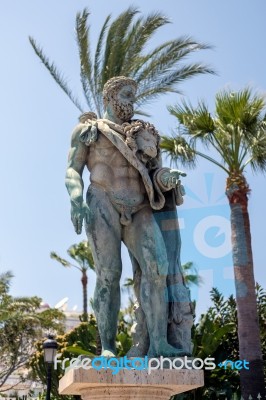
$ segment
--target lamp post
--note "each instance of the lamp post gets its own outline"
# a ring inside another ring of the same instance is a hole
[[[56,351],[58,346],[56,341],[52,335],[48,335],[47,340],[45,340],[43,344],[44,356],[44,360],[47,365],[47,383],[46,400],[50,400],[51,388],[52,368],[52,363],[54,362],[55,354],[56,356]]]

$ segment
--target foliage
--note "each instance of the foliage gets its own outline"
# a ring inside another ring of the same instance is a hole
[[[56,338],[58,345],[57,353],[63,354],[60,359],[71,359],[78,356],[77,353],[79,349],[86,349],[87,356],[94,356],[96,353],[96,322],[94,316],[90,315],[88,322],[82,322],[75,328],[69,332],[62,335],[58,335]],[[29,365],[32,371],[32,378],[40,380],[45,386],[47,377],[46,366],[44,361],[43,340],[37,342],[35,347],[36,351],[32,356],[30,360]],[[51,392],[54,397],[59,396],[58,389],[59,379],[63,376],[65,371],[60,363],[59,363],[56,370],[53,371],[52,378],[52,388]],[[66,369],[69,365],[69,360],[65,365]]]
[[[91,249],[87,241],[83,241],[79,243],[72,245],[67,251],[68,255],[78,263],[74,264],[59,256],[57,253],[53,252],[50,253],[51,258],[56,260],[64,267],[73,267],[79,270],[82,274],[81,280],[83,292],[83,315],[80,317],[82,321],[88,321],[87,298],[87,285],[88,281],[87,272],[88,269],[95,270],[94,262]]]
[[[87,241],[82,241],[82,242],[72,245],[67,251],[68,255],[75,261],[79,264],[78,265],[74,264],[73,264],[65,259],[60,257],[56,252],[51,252],[50,256],[53,260],[54,259],[60,263],[65,267],[73,267],[77,269],[82,272],[82,271],[90,269],[94,270],[94,262],[91,250],[89,245]]]
[[[117,353],[118,357],[122,357],[125,356],[132,346],[132,344],[131,329],[133,321],[129,317],[128,319],[129,314],[128,312],[129,308],[124,310],[120,311],[119,316],[118,330],[116,339],[116,343]]]
[[[214,357],[216,365],[226,360],[230,360],[234,361],[238,360],[238,344],[237,329],[236,306],[235,300],[232,295],[227,299],[215,288],[210,292],[213,305],[207,310],[206,314],[202,315],[198,324],[196,325],[193,337],[194,350],[193,351],[194,355],[203,359],[207,357]],[[226,392],[227,396],[230,396],[230,392],[238,392],[239,388],[239,374],[233,370],[220,368],[213,370],[205,370],[205,385],[204,389],[198,389],[196,392],[198,396],[202,395],[204,399],[213,398],[214,393],[219,393]]]
[[[227,300],[215,287],[211,292],[212,306],[208,309],[206,313],[201,315],[199,322],[193,327],[193,343],[194,347],[193,351],[194,357],[201,357],[199,358],[211,357],[215,358],[216,365],[226,360],[237,361],[239,358],[238,350],[237,317],[236,302],[232,295]],[[235,398],[240,399],[240,384],[239,373],[228,366],[226,369],[222,368],[217,368],[214,370],[204,370],[205,386],[187,394],[183,399],[194,399],[194,398],[207,400],[224,399],[225,397],[229,400]],[[266,351],[266,290],[257,284],[256,289],[257,305],[260,324],[260,333],[262,342],[264,358],[264,373],[266,373],[266,361],[265,357]],[[177,395],[175,399],[181,399]]]
[[[179,124],[179,134],[172,138],[164,137],[161,144],[162,149],[171,157],[174,162],[180,161],[188,166],[195,167],[195,160],[196,156],[202,157],[222,168],[229,176],[232,172],[243,173],[249,163],[254,171],[266,171],[266,126],[265,103],[264,97],[253,93],[248,87],[236,93],[229,91],[222,91],[216,95],[216,110],[214,116],[211,115],[206,104],[202,100],[196,108],[184,101],[182,103],[169,108],[170,113],[177,118]],[[198,142],[202,143],[206,148],[217,152],[222,161],[218,161],[213,157],[199,151],[197,147]]]
[[[197,270],[193,263],[194,262],[188,262],[182,265],[182,270],[184,278],[185,284],[190,287],[192,285],[200,286],[203,282],[203,280],[201,276],[199,275]]]
[[[260,332],[263,360],[264,368],[265,386],[266,388],[266,290],[262,288],[259,284],[256,284],[256,290],[257,304],[259,320]]]
[[[41,312],[41,299],[37,297],[14,297],[9,294],[9,289],[13,275],[9,271],[0,275],[0,356],[1,360],[0,379],[0,388],[4,385],[10,375],[16,371],[25,366],[29,359],[33,349],[35,341],[42,337],[45,329],[53,329],[58,332],[61,332],[63,328],[62,324],[64,317],[60,311],[53,309],[48,309]]]
[[[93,56],[92,51],[90,34],[90,27],[88,23],[89,12],[86,8],[76,14],[76,39],[78,47],[80,66],[80,79],[87,106],[92,111],[96,111],[100,118],[103,114],[102,91],[105,82],[112,77],[122,75],[135,79],[138,84],[138,90],[136,101],[138,106],[145,104],[162,94],[170,92],[179,92],[177,86],[185,80],[196,75],[206,73],[213,73],[212,69],[201,63],[192,63],[188,64],[184,62],[188,56],[199,50],[210,49],[208,45],[199,43],[192,38],[187,36],[180,37],[163,43],[149,51],[147,50],[148,44],[158,30],[171,21],[160,12],[153,12],[146,16],[139,16],[139,10],[131,6],[111,21],[111,15],[108,15],[101,29]],[[35,52],[52,76],[56,82],[80,111],[85,111],[69,87],[66,80],[55,65],[44,53],[42,49],[36,42],[34,38],[30,37],[30,42]],[[139,109],[137,113],[144,114]]]
[[[263,397],[265,389],[262,366],[260,362],[261,352],[261,346],[256,311],[256,304],[251,237],[248,207],[248,196],[250,189],[244,174],[249,164],[254,172],[266,172],[266,119],[265,110],[266,102],[262,95],[254,94],[248,87],[238,92],[222,91],[216,95],[216,101],[215,114],[211,115],[206,104],[202,101],[195,108],[187,102],[169,108],[170,113],[176,117],[179,123],[179,134],[172,138],[164,138],[161,145],[163,150],[171,157],[174,162],[186,160],[187,165],[194,166],[196,157],[200,156],[221,168],[227,174],[226,193],[231,211],[232,249],[236,287],[237,315],[239,328],[238,332],[240,353],[243,359],[250,359],[256,380],[256,390],[254,383],[254,378],[249,374],[241,373],[241,385],[242,395],[245,399],[259,391]],[[199,150],[199,144],[205,146],[207,154]],[[248,288],[244,297],[241,291],[242,286]],[[240,261],[239,256],[245,251],[246,257]]]
[[[56,340],[58,344],[58,348],[57,353],[61,354],[60,360],[69,359],[65,364],[66,369],[69,365],[69,361],[74,358],[80,356],[86,356],[90,358],[96,357],[97,343],[97,329],[96,320],[93,314],[90,314],[87,322],[82,322],[70,332],[57,336]],[[43,343],[41,339],[36,345],[36,350],[30,360],[29,365],[32,371],[32,379],[39,379],[45,386],[46,382],[46,367],[44,362]],[[129,324],[123,319],[123,314],[121,313],[119,321],[116,345],[117,343],[118,356],[124,356],[131,346],[132,342],[131,337],[129,332],[130,328]],[[58,393],[58,387],[59,379],[64,375],[65,371],[62,367],[62,364],[59,363],[54,371],[52,375],[52,395],[56,398],[61,397]],[[72,400],[72,396],[68,396],[68,400]]]

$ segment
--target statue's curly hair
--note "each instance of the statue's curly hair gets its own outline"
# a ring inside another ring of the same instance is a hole
[[[127,85],[131,86],[134,90],[135,94],[137,90],[137,83],[131,78],[130,78],[123,76],[117,76],[119,77],[114,77],[108,80],[105,84],[103,88],[103,101],[105,108],[107,104],[114,96],[123,86]]]

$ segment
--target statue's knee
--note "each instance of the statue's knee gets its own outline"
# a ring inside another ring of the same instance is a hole
[[[101,284],[106,285],[119,285],[120,280],[122,271],[120,270],[102,269],[98,275],[98,278],[101,282]]]
[[[166,286],[166,274],[162,274],[156,269],[152,270],[150,269],[143,274],[147,281],[151,283],[157,287],[162,287]]]
[[[144,272],[150,280],[158,282],[163,281],[164,283],[168,274],[168,265],[167,261],[162,260],[164,261],[160,262],[159,262],[147,264],[146,268],[146,272]]]

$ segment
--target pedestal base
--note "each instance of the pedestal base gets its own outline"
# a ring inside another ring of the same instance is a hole
[[[98,371],[93,369],[86,370],[82,369],[70,369],[59,382],[59,393],[62,395],[75,395],[80,394],[84,400],[101,400],[105,399],[134,400],[169,400],[171,396],[182,393],[200,387],[204,385],[203,370],[189,370],[185,369],[179,370],[175,370],[165,369],[152,371],[150,376],[146,370],[142,371],[134,370],[122,370],[117,375],[113,375],[111,370],[107,369],[103,369]]]
[[[111,387],[99,388],[101,387],[88,389],[86,391],[82,391],[81,395],[83,400],[101,400],[105,399],[116,400],[146,400],[150,399],[157,400],[169,400],[173,394],[171,389],[167,388],[155,388],[151,386],[144,387],[144,386],[139,387],[133,386],[126,386],[121,386]]]

